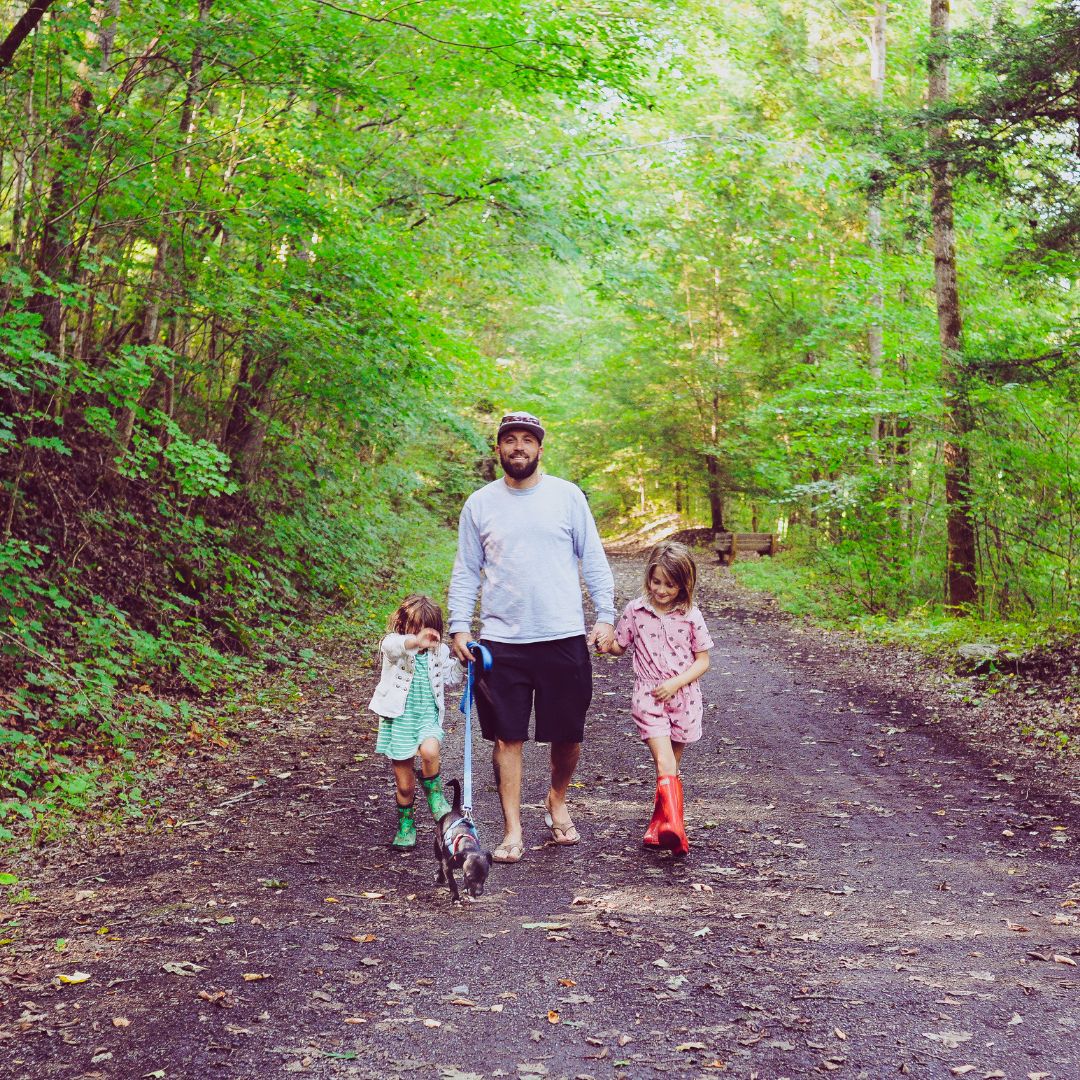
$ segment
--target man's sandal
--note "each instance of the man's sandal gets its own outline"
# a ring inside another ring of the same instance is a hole
[[[520,861],[524,853],[524,847],[523,843],[517,842],[508,843],[504,841],[497,846],[492,853],[492,861],[496,863],[510,864]]]
[[[551,831],[552,841],[558,846],[570,846],[579,843],[581,839],[580,835],[574,823],[568,818],[563,821],[556,821],[549,809],[545,809],[545,823]]]

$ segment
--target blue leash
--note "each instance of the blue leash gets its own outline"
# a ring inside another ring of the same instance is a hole
[[[463,695],[459,707],[465,718],[462,809],[466,818],[471,820],[472,798],[472,753],[471,720],[475,674],[475,662],[481,663],[484,672],[490,671],[492,666],[492,657],[490,651],[478,642],[473,641],[468,643],[467,648],[470,654],[475,659],[469,661]]]

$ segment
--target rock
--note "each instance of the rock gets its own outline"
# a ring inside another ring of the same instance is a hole
[[[983,642],[961,643],[957,648],[957,653],[959,658],[958,669],[971,674],[986,674],[1001,658],[1001,648],[995,644]]]

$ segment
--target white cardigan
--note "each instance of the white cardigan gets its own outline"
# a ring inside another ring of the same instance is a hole
[[[369,709],[387,719],[399,717],[403,712],[415,669],[415,656],[419,650],[405,648],[405,635],[390,634],[381,642],[382,664],[381,678],[369,705]],[[444,686],[456,686],[463,681],[464,667],[452,656],[446,644],[440,644],[429,652],[428,671],[430,684],[438,709],[440,727],[443,723],[445,715]]]

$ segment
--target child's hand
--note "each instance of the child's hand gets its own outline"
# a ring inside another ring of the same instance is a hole
[[[665,702],[673,698],[680,688],[675,679],[669,679],[652,689],[651,693],[655,700],[659,702]]]
[[[438,631],[433,628],[425,627],[416,634],[417,646],[420,650],[433,648],[441,642],[441,636]]]

